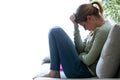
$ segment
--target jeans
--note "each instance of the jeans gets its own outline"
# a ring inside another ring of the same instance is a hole
[[[63,69],[64,72],[67,78],[87,78],[92,77],[92,76],[87,67],[80,59],[78,56],[75,46],[72,41],[62,28],[56,26],[56,27],[51,29],[49,33],[49,42],[50,54],[51,62],[50,69],[52,70],[59,71],[60,69],[60,64],[62,65]]]

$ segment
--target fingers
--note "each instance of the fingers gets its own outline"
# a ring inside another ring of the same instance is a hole
[[[70,16],[70,20],[74,23],[73,24],[78,26],[78,22],[77,24],[75,20],[76,19],[75,14],[73,14]]]
[[[75,20],[75,15],[74,14],[70,16],[70,19],[73,23]]]

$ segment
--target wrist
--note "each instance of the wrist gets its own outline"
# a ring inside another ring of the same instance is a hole
[[[80,26],[76,23],[74,23],[74,28],[78,28]]]

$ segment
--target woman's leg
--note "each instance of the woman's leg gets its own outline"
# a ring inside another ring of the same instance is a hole
[[[73,43],[66,33],[61,28],[57,27],[58,28],[54,28],[50,31],[49,36],[49,45],[50,49],[51,63],[51,70],[58,71],[59,73],[60,65],[61,63],[63,68],[63,69],[66,76],[66,77],[71,78],[85,78],[92,77],[92,76],[87,67],[85,67],[87,66],[83,64],[79,58],[77,52]]]

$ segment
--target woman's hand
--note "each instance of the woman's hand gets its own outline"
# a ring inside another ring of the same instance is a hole
[[[75,18],[76,19],[74,14],[70,16],[70,19],[74,25],[78,27],[78,23],[75,22]]]
[[[70,20],[74,23],[75,23],[75,15],[74,14],[70,16]]]

